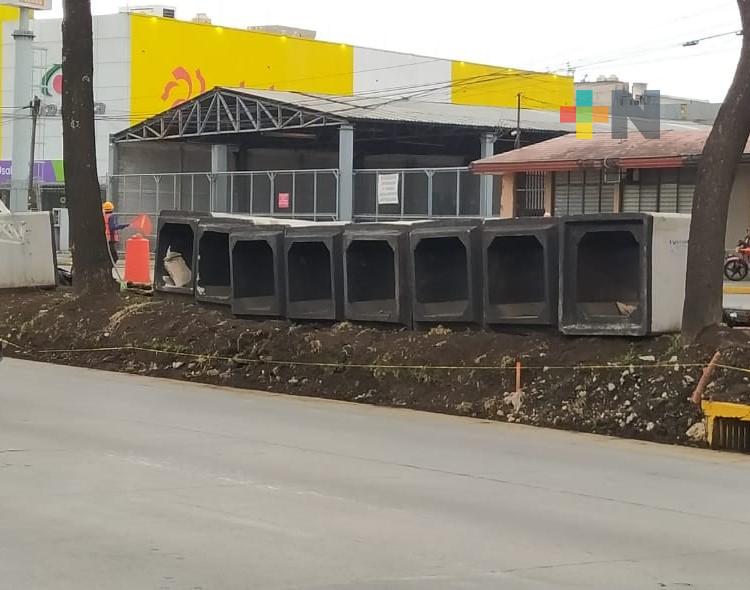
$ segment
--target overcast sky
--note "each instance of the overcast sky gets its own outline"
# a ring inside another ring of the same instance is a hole
[[[623,80],[645,82],[664,93],[721,101],[731,81],[739,53],[740,39],[736,34],[703,40],[694,46],[683,47],[683,43],[740,29],[736,0],[557,0],[429,2],[412,0],[379,0],[372,2],[321,0],[285,0],[258,2],[251,0],[161,0],[177,8],[178,18],[190,19],[198,12],[207,12],[215,24],[239,27],[266,24],[282,24],[317,30],[320,39],[431,56],[505,66],[564,72],[568,64],[575,69],[576,80],[614,74]],[[91,0],[96,14],[110,13],[127,4],[126,0]],[[60,16],[62,0],[54,0],[53,16]],[[139,1],[129,5],[157,4]]]

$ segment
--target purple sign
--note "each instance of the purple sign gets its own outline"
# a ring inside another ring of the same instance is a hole
[[[34,180],[39,183],[45,183],[52,184],[64,182],[63,160],[40,160],[35,162],[34,167]],[[12,163],[10,160],[0,160],[0,185],[9,185],[11,181]]]

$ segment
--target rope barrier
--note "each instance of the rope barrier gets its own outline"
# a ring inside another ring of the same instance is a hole
[[[209,361],[223,361],[244,364],[350,369],[384,370],[453,371],[473,371],[516,372],[518,368],[515,363],[509,366],[469,365],[400,365],[301,361],[266,359],[251,359],[238,356],[229,357],[207,353],[203,354],[165,350],[157,348],[134,346],[98,347],[87,348],[30,350],[1,338],[0,343],[6,344],[27,354],[53,355],[116,352],[140,352]],[[694,368],[705,368],[707,363],[675,363],[642,363],[583,365],[566,366],[524,365],[520,367],[523,371],[565,371],[657,369]],[[716,368],[746,373],[750,373],[750,368],[737,367],[723,364],[716,364]]]

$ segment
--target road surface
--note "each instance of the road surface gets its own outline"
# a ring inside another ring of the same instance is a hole
[[[750,459],[744,456],[685,449],[412,412],[230,390],[5,359],[0,366],[0,587],[12,589],[314,589],[413,590],[466,588],[539,589],[740,589],[750,585]]]
[[[750,280],[735,282],[725,280],[723,286],[724,291],[723,298],[723,303],[724,309],[745,310],[750,310]]]

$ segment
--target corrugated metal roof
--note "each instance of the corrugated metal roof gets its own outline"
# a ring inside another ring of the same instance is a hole
[[[341,96],[252,89],[228,89],[237,92],[242,92],[248,95],[297,107],[332,114],[353,121],[387,121],[472,127],[490,130],[500,127],[516,127],[516,110],[501,107],[462,106],[448,103],[426,102],[388,97],[366,96]],[[572,131],[572,125],[559,123],[559,113],[524,109],[522,113],[522,128],[530,130],[559,131]]]
[[[517,113],[516,108],[457,105],[450,103],[421,101],[379,96],[339,96],[241,88],[231,88],[227,90],[297,107],[332,114],[353,121],[386,121],[471,127],[489,130],[500,128],[515,128]],[[521,109],[521,128],[525,130],[575,132],[575,124],[560,123],[559,111]],[[664,123],[663,127],[669,129],[699,129],[706,126],[687,123]],[[609,132],[609,124],[598,124],[594,126],[595,132]]]
[[[606,163],[623,167],[666,167],[670,165],[680,166],[684,161],[700,157],[711,127],[701,126],[700,130],[677,131],[672,129],[663,130],[659,139],[648,139],[636,132],[630,133],[628,139],[614,139],[607,133],[597,134],[591,139],[585,140],[579,139],[574,135],[567,135],[545,141],[519,149],[476,161],[471,168],[477,172],[494,173],[529,170],[563,170],[579,167],[602,166]],[[750,154],[750,143],[745,151]]]

